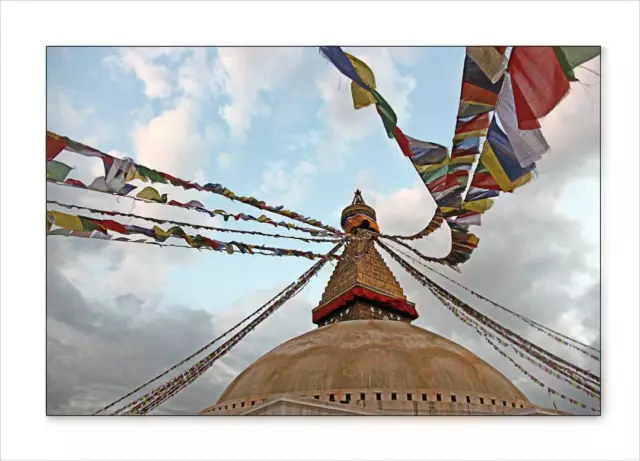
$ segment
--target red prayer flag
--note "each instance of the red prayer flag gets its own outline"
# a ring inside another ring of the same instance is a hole
[[[404,155],[410,158],[413,156],[409,146],[409,142],[404,133],[398,128],[397,124],[394,128],[394,136],[398,144]]]
[[[465,170],[460,170],[458,171],[452,172],[443,177],[436,180],[428,184],[427,187],[430,192],[441,192],[446,190],[455,186],[460,186],[460,179],[468,176],[469,172]]]
[[[100,221],[95,221],[95,223],[109,230],[111,230],[118,233],[125,234],[127,233],[126,228],[121,224],[115,221],[111,220],[104,220]]]
[[[478,130],[488,129],[490,124],[489,114],[485,113],[480,115],[474,116],[467,120],[463,119],[458,119],[456,125],[455,134],[460,134]]]
[[[476,171],[471,182],[471,186],[483,189],[496,190],[502,190],[493,177],[490,173],[486,172],[478,172]]]
[[[511,79],[519,128],[525,130],[531,130],[540,128],[537,119],[544,117],[558,104],[569,91],[570,85],[559,63],[553,47],[514,47],[509,61],[508,68]]]
[[[47,132],[46,141],[46,153],[47,161],[51,161],[68,145],[65,139]]]
[[[483,104],[490,106],[495,106],[497,102],[498,94],[492,92],[466,82],[463,82],[462,86],[461,95],[461,101],[466,102],[476,103]]]
[[[64,181],[66,184],[70,184],[72,185],[81,187],[86,189],[87,187],[84,183],[78,180],[70,178],[69,178]]]

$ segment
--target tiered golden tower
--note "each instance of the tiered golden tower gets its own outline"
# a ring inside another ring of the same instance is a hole
[[[375,211],[365,203],[358,189],[351,205],[343,210],[341,220],[342,229],[355,238],[348,243],[342,259],[337,264],[324,292],[319,306],[313,310],[313,322],[319,326],[347,320],[380,319],[396,320],[410,322],[418,317],[414,304],[408,301],[400,285],[374,246],[372,240],[364,238],[365,234],[362,229],[377,233],[378,229]]]

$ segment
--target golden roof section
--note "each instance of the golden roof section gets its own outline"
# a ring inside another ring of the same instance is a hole
[[[321,298],[320,306],[328,302],[359,284],[391,297],[406,299],[402,288],[376,248],[369,243],[369,249],[358,259],[348,257],[362,253],[367,244],[367,240],[358,239],[350,241],[347,245],[344,253],[345,257],[338,262]]]

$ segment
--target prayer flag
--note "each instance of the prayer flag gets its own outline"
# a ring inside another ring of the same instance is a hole
[[[488,47],[466,47],[467,54],[484,73],[489,80],[493,83],[496,83],[503,75],[506,69],[507,59],[504,55],[504,51],[500,52],[496,47]]]
[[[508,69],[511,79],[519,128],[525,130],[537,129],[539,125],[537,120],[545,116],[562,100],[569,90],[569,82],[562,69],[554,51],[553,47],[514,47],[508,65]],[[528,106],[527,110],[522,109]]]
[[[52,160],[66,147],[67,143],[66,139],[59,136],[51,132],[47,131],[46,134],[46,157],[48,161]]]
[[[67,165],[63,163],[53,160],[47,162],[46,169],[46,178],[49,179],[60,182],[64,182],[67,176],[72,169],[72,168]]]
[[[512,79],[507,75],[498,99],[496,110],[499,119],[513,148],[513,152],[521,167],[528,167],[533,164],[549,151],[549,147],[539,127],[526,130],[519,128],[518,123],[518,117],[512,84]]]

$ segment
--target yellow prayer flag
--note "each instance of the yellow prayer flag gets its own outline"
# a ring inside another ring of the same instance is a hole
[[[151,186],[147,186],[141,191],[137,194],[137,197],[143,199],[159,202],[162,201],[161,197],[158,191],[152,187]]]
[[[125,182],[130,182],[136,179],[138,179],[142,181],[143,182],[148,182],[149,180],[148,178],[140,174],[135,167],[131,167],[133,168],[129,168],[126,174],[125,178]]]
[[[520,187],[528,182],[532,179],[532,173],[529,172],[514,181],[510,180],[489,144],[489,143],[485,141],[480,159],[494,179],[502,191],[511,192],[517,188]]]
[[[169,237],[173,234],[172,233],[164,230],[158,226],[154,226],[153,229],[154,233],[159,236],[162,237]]]
[[[355,57],[347,53],[345,54],[351,63],[356,73],[360,78],[369,88],[374,89],[376,88],[375,77],[372,71],[367,64]],[[352,97],[355,109],[359,109],[376,103],[376,100],[373,94],[352,81],[351,85]]]
[[[64,229],[78,231],[84,230],[82,223],[79,217],[56,211],[48,211],[49,215],[53,218],[53,224]]]
[[[462,208],[465,210],[478,213],[483,213],[490,209],[493,205],[494,201],[488,197],[487,199],[475,200],[475,201],[463,203]]]

